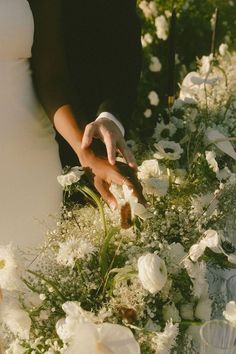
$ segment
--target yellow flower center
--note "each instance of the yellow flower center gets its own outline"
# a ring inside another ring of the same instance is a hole
[[[0,259],[0,270],[4,268],[6,264],[6,261],[4,259]]]

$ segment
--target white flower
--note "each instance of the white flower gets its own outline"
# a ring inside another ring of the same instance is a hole
[[[5,245],[7,246],[0,245],[0,288],[11,291],[15,290],[19,290],[23,285],[22,281],[20,279],[24,271],[24,266],[23,261],[19,255],[18,255],[16,250],[12,245],[12,244]]]
[[[145,118],[150,118],[152,116],[152,112],[151,109],[146,109],[144,113]]]
[[[218,201],[215,197],[213,193],[207,193],[209,194],[201,195],[201,194],[197,196],[191,198],[192,202],[192,211],[194,215],[199,216],[203,214],[207,216],[208,217],[212,215],[213,214],[217,213]]]
[[[167,270],[165,264],[165,263],[158,255],[149,253],[138,258],[138,272],[139,278],[144,288],[150,292],[150,293],[154,294],[161,290],[164,286],[167,280]]]
[[[158,95],[155,91],[151,91],[148,96],[148,100],[149,99],[151,105],[156,106],[159,104],[159,99]]]
[[[181,322],[181,318],[180,317],[179,312],[174,303],[170,304],[168,304],[164,305],[162,310],[163,318],[166,322],[172,319],[172,320],[174,323]]]
[[[169,137],[171,137],[176,133],[177,129],[175,125],[171,122],[170,122],[167,124],[166,124],[162,121],[157,123],[155,128],[154,130],[153,137],[156,141],[169,139]]]
[[[124,195],[124,201],[129,203],[131,208],[132,216],[136,215],[137,216],[144,220],[153,216],[152,215],[141,203],[138,203],[138,198],[133,195],[133,190],[128,187],[127,185],[123,185],[122,187]]]
[[[142,46],[145,47],[149,44],[151,44],[153,42],[153,38],[151,34],[150,33],[146,33],[146,34],[143,35],[145,36],[141,36],[141,38]]]
[[[6,299],[4,298],[2,302],[0,304],[0,321],[5,324],[12,333],[17,336],[21,339],[29,339],[29,335],[31,326],[31,320],[27,312],[20,308],[20,307],[16,300],[8,298]]]
[[[158,58],[159,57],[152,56],[151,58],[151,62],[149,66],[149,70],[153,72],[157,72],[161,71],[162,66]]]
[[[195,317],[203,321],[207,321],[211,319],[211,314],[212,310],[211,305],[212,307],[212,301],[207,297],[202,297],[204,298],[200,298],[197,304],[195,311]]]
[[[151,159],[153,160],[147,160],[143,161],[142,165],[138,167],[138,178],[141,179],[144,193],[149,194],[155,195],[156,196],[164,196],[167,192],[169,186],[169,182],[166,176],[162,176],[162,173],[157,160]]]
[[[205,151],[206,159],[210,168],[216,173],[220,172],[219,171],[219,169],[217,161],[215,159],[216,155],[214,151]]]
[[[191,260],[195,262],[197,261],[199,257],[201,257],[204,252],[206,247],[204,243],[200,242],[199,243],[192,245],[189,251],[189,256]]]
[[[150,1],[149,4],[146,0],[142,0],[139,4],[139,8],[143,11],[145,17],[148,18],[152,16],[156,16],[157,12],[156,3],[154,1]]]
[[[236,325],[236,305],[235,301],[231,301],[227,303],[225,311],[223,311],[223,316],[224,314],[225,319],[234,325]]]
[[[194,319],[193,308],[193,304],[191,303],[185,303],[187,304],[182,304],[180,307],[180,314],[183,319],[193,321]]]
[[[235,160],[236,160],[236,153],[233,147],[228,138],[217,130],[212,128],[208,128],[206,131],[206,136],[209,142],[214,144],[222,151],[231,157]]]
[[[172,323],[174,322],[171,321],[167,322],[163,333],[158,333],[152,338],[154,353],[157,354],[169,354],[176,343],[176,339],[179,333],[178,326],[178,324],[174,324]]]
[[[75,166],[70,169],[68,173],[57,176],[57,180],[63,188],[64,188],[70,185],[79,181],[81,177],[84,173],[82,167]]]
[[[71,342],[67,350],[67,354],[125,354],[140,354],[140,349],[139,345],[135,339],[130,329],[120,325],[107,323],[104,323],[100,325],[96,325],[92,323],[85,323],[79,325]]]
[[[205,236],[199,243],[192,245],[189,251],[189,255],[192,261],[196,262],[197,261],[199,257],[201,257],[207,247],[213,250],[213,251],[219,247],[219,240],[220,242],[219,234],[214,230],[210,229],[205,232],[204,231],[204,236]]]
[[[208,284],[206,280],[206,266],[205,262],[201,261],[199,264],[198,262],[194,263],[189,259],[185,259],[183,263],[185,268],[186,269],[189,276],[192,280],[193,286],[193,293],[195,297],[199,298],[208,296]]]
[[[168,37],[168,23],[164,15],[163,15],[156,17],[155,21],[156,31],[157,36],[159,39],[166,40]]]
[[[20,345],[18,340],[16,340],[12,342],[9,347],[5,352],[5,354],[24,354],[26,349],[24,348]]]
[[[222,43],[219,47],[219,52],[221,56],[225,56],[228,51],[228,45],[224,43]]]
[[[178,160],[183,152],[183,150],[179,144],[174,142],[175,141],[168,141],[162,140],[157,143],[154,144],[154,147],[159,151],[154,154],[155,159],[159,159]]]
[[[94,247],[88,240],[84,239],[74,238],[72,238],[62,243],[59,243],[59,249],[57,257],[57,262],[62,265],[67,266],[74,267],[76,260],[81,259],[83,259],[89,255],[94,252],[95,248]]]

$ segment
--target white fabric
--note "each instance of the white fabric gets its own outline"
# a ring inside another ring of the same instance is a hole
[[[111,120],[112,121],[117,125],[121,132],[123,136],[125,135],[125,131],[123,126],[120,122],[114,115],[109,112],[103,112],[101,113],[100,113],[98,117],[97,117],[95,121],[96,121],[102,118],[106,118]]]
[[[32,14],[27,0],[0,0],[0,117],[1,121],[0,136],[0,244],[11,242],[20,247],[30,246],[39,244],[51,223],[55,224],[55,217],[49,217],[49,213],[55,216],[58,212],[61,199],[61,190],[55,179],[60,172],[60,165],[58,156],[57,145],[54,139],[52,126],[35,97],[32,85],[29,63],[34,29]]]

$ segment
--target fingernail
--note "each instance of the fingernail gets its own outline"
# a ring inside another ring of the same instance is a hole
[[[115,202],[111,202],[109,205],[111,210],[114,211],[116,208],[116,203]]]

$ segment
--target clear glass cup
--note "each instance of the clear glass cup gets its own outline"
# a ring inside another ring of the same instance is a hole
[[[200,354],[236,354],[236,328],[228,322],[223,320],[213,320],[205,322],[201,327],[200,330],[201,345],[200,350]]]

